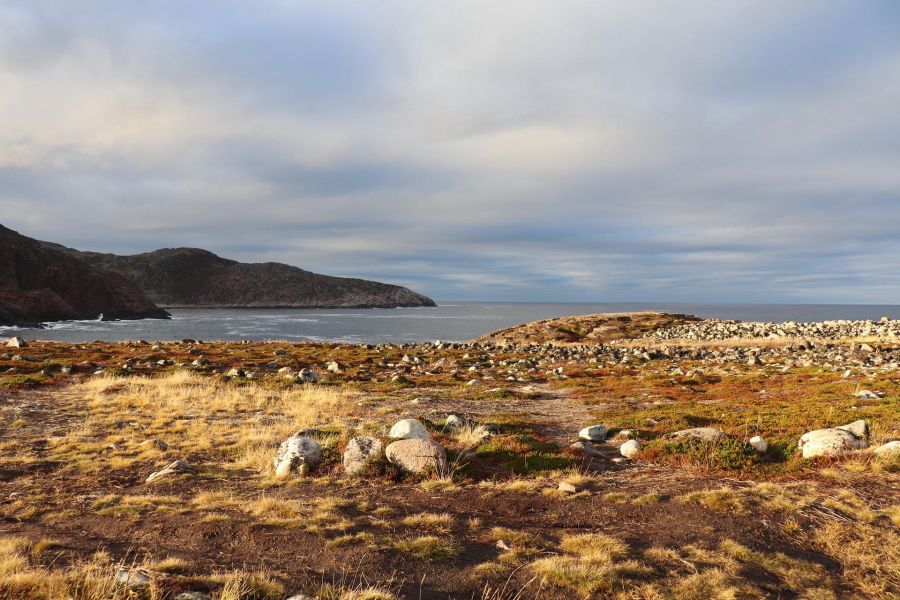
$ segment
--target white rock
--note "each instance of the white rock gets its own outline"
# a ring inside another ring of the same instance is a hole
[[[577,493],[577,488],[573,484],[566,482],[560,482],[558,486],[558,491],[565,493]]]
[[[855,450],[866,448],[866,442],[847,430],[835,428],[828,428],[807,432],[799,439],[798,444],[804,458],[809,458],[821,456],[833,456]]]
[[[641,450],[641,446],[639,441],[635,439],[632,439],[625,442],[620,446],[619,450],[621,455],[626,458],[632,458]]]
[[[292,470],[296,470],[302,475],[321,464],[322,454],[321,446],[314,440],[299,433],[288,438],[282,442],[273,461],[276,477],[281,478],[286,477]]]
[[[676,440],[686,437],[690,437],[704,441],[714,442],[724,437],[724,434],[716,428],[708,427],[698,427],[678,431],[670,433],[665,436],[668,439]]]
[[[114,578],[115,582],[119,584],[133,589],[144,588],[150,586],[150,576],[145,570],[134,568],[119,568],[116,572]]]
[[[351,439],[348,444],[343,456],[343,463],[346,473],[353,476],[363,470],[368,463],[379,458],[382,454],[383,449],[380,441],[376,438],[368,436],[359,436]]]
[[[326,364],[326,370],[331,373],[341,373],[340,364],[335,361],[331,361]]]
[[[606,439],[607,429],[605,425],[594,425],[582,429],[579,433],[579,439],[588,441],[601,442]]]
[[[877,455],[884,455],[891,454],[896,452],[900,452],[900,440],[894,440],[886,443],[872,450]]]
[[[415,419],[402,419],[393,425],[389,433],[390,439],[430,439],[430,435],[422,423]]]
[[[881,397],[874,392],[870,390],[861,390],[855,394],[855,397],[860,399],[875,400],[879,399]]]
[[[464,421],[456,415],[452,414],[447,417],[445,423],[444,428],[449,431],[450,431],[462,428],[464,425]]]
[[[22,348],[29,347],[27,343],[22,337],[14,336],[8,340],[7,346],[15,348]]]
[[[767,443],[765,439],[761,436],[755,436],[749,439],[749,443],[757,452],[761,453],[765,453],[767,449]]]

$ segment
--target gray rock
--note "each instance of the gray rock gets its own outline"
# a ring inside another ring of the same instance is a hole
[[[318,383],[319,379],[318,374],[314,371],[310,369],[302,369],[298,375],[299,379],[302,383],[313,384]]]
[[[589,442],[584,440],[580,440],[571,444],[570,447],[573,450],[579,451],[588,456],[599,457],[604,457],[604,455],[601,451],[597,449]]]
[[[310,470],[315,469],[322,461],[322,448],[314,439],[304,436],[301,431],[282,442],[273,461],[276,477],[286,477],[292,470],[304,475]]]
[[[196,469],[184,460],[179,459],[174,461],[160,471],[154,472],[149,475],[146,480],[146,484],[152,482],[161,478],[173,475],[192,473],[196,472]]]
[[[439,444],[429,439],[402,439],[388,445],[385,450],[386,456],[389,462],[407,472],[416,474],[433,473],[443,476],[450,472],[445,450]]]
[[[835,428],[849,432],[861,440],[868,440],[869,434],[869,427],[867,421],[863,420],[857,420],[857,421],[844,425]]]
[[[606,439],[607,429],[605,425],[597,424],[599,425],[590,426],[582,429],[579,433],[579,439],[595,442],[601,442]]]
[[[151,580],[149,573],[145,569],[131,568],[123,568],[118,568],[115,574],[114,579],[116,583],[132,589],[139,589],[149,587]]]
[[[184,592],[180,593],[174,597],[174,600],[211,600],[211,597],[208,593],[191,591],[192,592]]]
[[[445,422],[444,429],[448,431],[453,431],[462,428],[465,424],[463,420],[456,415],[452,414],[447,417]]]
[[[427,430],[421,422],[415,419],[402,419],[393,425],[389,433],[390,439],[430,439],[430,435]]]
[[[343,456],[343,463],[346,473],[350,475],[355,475],[365,468],[368,463],[381,457],[383,450],[381,442],[376,438],[368,436],[359,436],[351,439],[348,444]]]
[[[835,456],[855,450],[866,448],[867,443],[846,429],[828,428],[807,432],[798,440],[798,447],[802,453],[803,458],[809,458],[823,456]]]

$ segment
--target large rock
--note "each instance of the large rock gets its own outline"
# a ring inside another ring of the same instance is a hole
[[[766,453],[768,446],[766,440],[761,436],[754,436],[750,438],[749,443],[758,453]]]
[[[579,439],[594,442],[601,442],[606,439],[607,431],[606,425],[597,425],[586,427],[580,430],[579,435]]]
[[[314,439],[305,436],[300,432],[288,438],[281,443],[273,462],[275,469],[276,477],[285,477],[292,471],[297,471],[301,474],[305,474],[319,465],[322,459],[322,448]]]
[[[8,347],[19,348],[24,348],[28,346],[27,342],[22,338],[17,336],[13,336],[15,337],[10,338],[7,344]]]
[[[835,427],[837,428],[849,432],[859,439],[867,441],[869,436],[869,426],[866,420],[858,420],[848,424]]]
[[[896,441],[891,441],[873,449],[873,453],[880,456],[885,455],[896,453],[900,453],[900,440],[894,440]]]
[[[430,435],[427,430],[421,422],[415,419],[402,419],[393,425],[389,433],[390,439],[430,439]]]
[[[838,428],[828,428],[808,432],[801,436],[798,443],[798,447],[802,452],[803,458],[809,458],[823,456],[835,456],[855,450],[867,448],[866,442],[847,430]]]
[[[350,475],[356,474],[363,470],[368,463],[379,458],[382,454],[383,447],[380,441],[376,438],[368,436],[359,436],[351,439],[348,444],[343,456],[343,463],[346,473]]]
[[[664,438],[671,440],[678,440],[686,438],[692,438],[703,441],[710,442],[714,442],[719,440],[725,436],[719,429],[710,427],[698,427],[678,431],[667,434]]]
[[[319,379],[318,374],[313,370],[304,368],[299,372],[298,376],[299,380],[303,383],[312,384],[318,383]]]
[[[385,450],[388,461],[392,464],[407,472],[417,474],[432,473],[443,475],[450,472],[445,450],[438,444],[431,439],[402,439],[388,445]]]

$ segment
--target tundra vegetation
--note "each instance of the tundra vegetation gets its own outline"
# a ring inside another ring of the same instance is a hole
[[[542,323],[548,339],[457,344],[381,345],[176,342],[87,343],[29,342],[0,354],[0,599],[283,600],[291,596],[325,599],[457,598],[506,599],[897,598],[900,586],[900,454],[884,444],[900,438],[900,343],[875,323],[832,337],[777,335],[751,339],[717,339],[719,328],[691,320],[633,316],[611,328],[615,340],[602,339],[603,320],[565,321],[562,342],[552,323]],[[445,461],[412,474],[389,448],[401,435],[445,452]],[[276,455],[282,443],[297,434],[315,442],[316,452],[279,473]],[[853,444],[822,456],[803,458],[800,436],[816,430]],[[373,440],[354,444],[362,464],[348,476],[344,453],[354,439]],[[620,446],[633,439],[631,458]]]

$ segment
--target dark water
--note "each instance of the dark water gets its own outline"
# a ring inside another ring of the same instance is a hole
[[[19,335],[27,339],[63,340],[67,341],[172,340],[187,338],[207,340],[261,340],[366,342],[465,341],[494,330],[531,321],[560,316],[607,312],[654,310],[694,314],[698,316],[757,321],[814,321],[844,319],[878,319],[884,316],[900,319],[900,306],[852,305],[787,305],[765,304],[749,305],[681,304],[592,304],[447,302],[435,308],[315,310],[305,309],[211,309],[171,310],[173,319],[112,322],[82,321],[51,324],[48,329],[0,329],[0,336]]]

